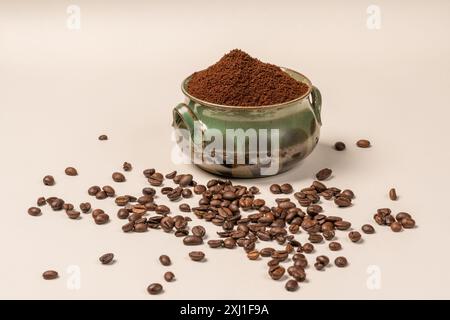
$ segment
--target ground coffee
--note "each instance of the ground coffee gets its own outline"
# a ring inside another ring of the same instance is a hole
[[[277,66],[259,61],[259,60],[238,49],[234,49],[223,57],[215,64],[204,70],[194,73],[188,84],[188,92],[195,97],[208,102],[225,105],[236,106],[262,106],[276,104],[286,102],[292,100],[301,96],[308,91],[308,86],[295,80]]]

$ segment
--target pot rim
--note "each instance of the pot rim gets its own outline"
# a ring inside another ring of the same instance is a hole
[[[291,104],[304,99],[309,96],[312,90],[312,84],[310,80],[305,76],[301,73],[294,70],[288,68],[280,67],[284,72],[288,73],[293,73],[298,75],[304,79],[300,81],[308,86],[308,90],[301,96],[292,100],[285,102],[277,104],[258,106],[236,106],[217,104],[205,101],[198,98],[192,95],[187,91],[186,86],[188,82],[191,78],[192,74],[183,80],[181,87],[183,94],[192,100],[204,106],[219,108],[241,110],[267,109],[282,107]]]

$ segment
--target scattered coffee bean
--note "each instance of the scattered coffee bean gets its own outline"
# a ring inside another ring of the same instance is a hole
[[[146,232],[148,229],[148,224],[143,222],[138,222],[138,219],[136,222],[135,220],[134,231],[139,233]]]
[[[341,268],[347,266],[348,262],[346,258],[342,256],[338,257],[337,257],[334,262],[336,266]]]
[[[321,271],[319,270],[323,270],[325,266],[321,263],[320,262],[316,262],[314,265],[315,269]]]
[[[351,200],[347,197],[343,196],[339,196],[341,197],[338,197],[334,200],[335,204],[339,207],[349,207],[351,204]]]
[[[193,232],[191,233],[195,236],[203,238],[205,236],[206,232],[205,228],[202,226],[196,225],[198,226],[194,226],[191,231]]]
[[[66,211],[67,216],[71,219],[78,219],[80,216],[80,212],[75,210],[70,210]]]
[[[73,167],[67,167],[65,170],[65,174],[69,176],[77,176],[78,174],[77,170]]]
[[[149,183],[153,186],[161,186],[163,182],[164,178],[162,174],[158,172],[154,172],[148,179]]]
[[[186,188],[182,190],[181,194],[183,198],[188,198],[192,197],[192,191],[190,189]]]
[[[288,280],[285,285],[285,289],[288,291],[292,292],[297,290],[299,286],[297,281],[292,279],[290,280]]]
[[[224,243],[224,241],[219,239],[220,240],[210,240],[206,243],[212,248],[218,248],[223,247]]]
[[[175,276],[173,272],[167,271],[169,272],[165,272],[164,275],[164,277],[165,281],[170,282],[172,282],[175,278]]]
[[[355,196],[353,191],[349,189],[346,189],[341,192],[341,196],[344,196],[350,198],[348,199],[353,199]]]
[[[169,179],[173,179],[177,174],[177,171],[173,171],[165,175],[165,178]]]
[[[156,295],[161,293],[163,289],[162,285],[158,283],[151,283],[147,288],[148,293],[152,295]]]
[[[323,236],[326,240],[331,241],[333,238],[334,240],[335,234],[334,230],[326,230],[324,231],[323,232]]]
[[[401,225],[406,229],[410,229],[415,227],[415,220],[411,218],[403,218],[401,221]]]
[[[119,209],[117,213],[117,217],[120,219],[126,219],[128,218],[130,214],[128,210],[123,208]]]
[[[113,187],[106,185],[108,186],[103,186],[102,190],[105,192],[108,197],[114,197],[115,195],[115,191]]]
[[[123,166],[123,170],[127,172],[132,170],[132,167],[131,163],[127,162],[124,162],[122,168]]]
[[[74,208],[73,204],[69,203],[64,203],[63,208],[64,210],[69,211],[74,209]]]
[[[270,192],[274,194],[280,194],[282,193],[281,186],[278,184],[272,184],[270,187]]]
[[[43,180],[44,185],[49,186],[53,186],[55,183],[55,181],[53,177],[54,176],[48,175],[44,177]]]
[[[228,249],[232,249],[236,247],[236,240],[235,240],[232,238],[227,238],[223,240],[223,246]]]
[[[394,232],[400,232],[402,229],[402,224],[399,222],[395,221],[390,224],[391,230]]]
[[[107,223],[109,220],[109,216],[106,214],[102,213],[98,215],[94,218],[95,223],[99,225],[101,225]]]
[[[306,243],[301,247],[303,251],[303,252],[308,253],[312,253],[314,250],[314,246],[310,243]]]
[[[170,208],[164,205],[159,205],[155,208],[155,212],[158,214],[165,215],[170,213]]]
[[[391,188],[389,191],[389,198],[394,201],[398,199],[397,195],[396,190],[395,188]]]
[[[336,251],[341,250],[342,247],[340,243],[338,242],[330,242],[329,245],[329,249],[332,251]]]
[[[321,234],[317,233],[313,233],[309,235],[308,240],[312,243],[321,243],[323,240],[323,236]]]
[[[270,267],[268,272],[270,276],[273,280],[279,280],[285,273],[285,268],[279,265],[275,265],[275,266]]]
[[[30,207],[28,210],[28,214],[32,216],[37,216],[41,215],[41,209],[37,207]]]
[[[92,212],[92,217],[95,218],[99,215],[102,214],[106,213],[103,211],[105,210],[99,209],[94,209]]]
[[[103,141],[108,140],[108,136],[103,134],[104,135],[100,135],[98,138],[98,140]]]
[[[46,204],[46,200],[45,197],[40,197],[36,200],[38,201],[36,202],[38,206],[42,206]]]
[[[371,145],[370,141],[365,139],[361,139],[356,142],[356,145],[361,148],[369,148]]]
[[[116,182],[124,182],[126,179],[124,175],[122,173],[118,172],[114,172],[112,175],[112,179]]]
[[[344,220],[340,221],[336,221],[334,224],[334,226],[337,228],[335,229],[342,230],[347,230],[351,227],[351,223],[347,221],[343,221]]]
[[[114,254],[112,253],[106,253],[99,257],[99,261],[103,264],[109,264],[113,261],[114,257]]]
[[[337,151],[341,151],[345,150],[346,146],[344,142],[339,141],[335,143],[334,147]]]
[[[186,236],[183,240],[184,245],[199,245],[203,243],[203,241],[202,237],[197,236],[193,235],[189,235],[191,236]]]
[[[332,174],[332,170],[328,168],[325,168],[316,173],[316,175],[315,175],[317,179],[318,180],[320,181],[328,179],[331,175]]]
[[[258,259],[260,255],[259,251],[255,250],[251,250],[253,251],[249,251],[247,254],[248,259],[252,260],[256,260]]]
[[[88,194],[92,196],[95,196],[99,191],[100,193],[101,189],[99,186],[93,186],[88,189]]]
[[[86,213],[88,213],[89,212],[91,208],[91,204],[88,202],[84,202],[86,203],[82,203],[79,205],[81,212]]]
[[[188,205],[190,204],[184,203],[180,204],[179,207],[180,211],[185,212],[190,212],[191,210],[190,206]]]
[[[163,266],[167,266],[171,265],[171,260],[169,256],[165,255],[161,255],[159,258],[159,260]]]
[[[190,260],[197,261],[202,261],[204,259],[205,255],[202,251],[192,251],[190,252],[189,253],[189,257],[192,259]]]
[[[319,255],[321,256],[316,257],[316,262],[317,262],[323,265],[323,266],[327,266],[329,263],[329,259],[328,257],[324,255]]]
[[[400,222],[404,219],[407,218],[411,218],[411,215],[409,213],[405,212],[399,212],[395,217],[395,219],[399,222]]]
[[[369,224],[364,224],[361,229],[362,229],[363,232],[367,234],[371,234],[375,233],[375,230],[373,226]]]
[[[293,189],[292,185],[288,183],[287,183],[280,185],[280,189],[283,194],[287,194],[292,193]]]
[[[353,242],[358,242],[361,238],[361,234],[357,231],[352,231],[348,233],[348,235],[349,239]]]
[[[133,231],[134,227],[134,222],[130,222],[122,226],[123,233],[124,232],[129,232]]]
[[[206,187],[204,185],[198,184],[193,188],[195,194],[199,195],[205,192],[206,191]]]
[[[53,270],[49,270],[45,271],[42,275],[45,280],[52,280],[58,278],[58,272]]]

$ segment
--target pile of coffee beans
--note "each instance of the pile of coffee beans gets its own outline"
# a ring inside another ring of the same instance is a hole
[[[179,174],[175,170],[165,175],[152,168],[143,170],[143,175],[147,179],[149,186],[144,187],[138,195],[117,195],[113,187],[107,185],[100,188],[97,184],[88,188],[87,194],[101,200],[111,198],[118,207],[117,218],[128,221],[121,227],[123,232],[145,233],[151,230],[160,230],[178,237],[185,246],[196,247],[204,245],[207,232],[205,227],[198,225],[190,226],[192,219],[188,214],[192,213],[195,217],[219,227],[215,237],[209,234],[206,244],[212,249],[230,249],[241,248],[248,260],[255,261],[267,260],[267,274],[270,279],[279,280],[288,277],[284,287],[288,291],[294,291],[307,279],[308,256],[316,251],[315,245],[322,246],[325,242],[330,252],[343,250],[341,243],[336,241],[336,233],[345,232],[351,244],[361,242],[362,234],[351,226],[350,222],[339,216],[325,214],[320,204],[322,199],[332,201],[339,207],[350,207],[355,196],[352,190],[326,186],[323,181],[331,178],[332,170],[328,168],[321,169],[310,186],[297,190],[289,183],[273,184],[269,187],[270,192],[280,196],[271,204],[260,196],[260,189],[256,186],[249,187],[224,179],[212,179],[203,184],[198,183],[191,174]],[[380,225],[390,226],[396,233],[404,228],[415,228],[415,222],[409,213],[401,212],[394,217],[389,208],[380,208],[374,216],[375,221]],[[37,216],[42,214],[41,207],[47,204],[55,211],[64,210],[70,219],[80,219],[81,215],[74,205],[56,197],[38,197],[36,206],[28,208],[28,215]],[[94,222],[99,225],[109,222],[110,216],[101,208],[92,209],[90,202],[81,202],[79,207],[83,215],[90,214]],[[157,203],[157,199],[174,203],[194,196],[198,197],[198,204],[192,207],[185,202],[178,205],[179,214],[173,214],[171,208],[165,204]],[[328,256],[322,254],[315,257],[314,268],[322,272],[328,268],[331,260]],[[205,253],[200,250],[192,250],[187,254],[193,262],[206,262]],[[146,290],[152,295],[164,292],[161,283],[151,283]],[[340,268],[346,267],[348,263],[347,257],[339,256],[334,259],[334,265]],[[98,258],[102,264],[112,264],[115,254],[107,253]],[[121,183],[126,181],[124,174],[115,171],[111,176],[114,182]],[[375,228],[368,223],[361,226],[361,232],[368,235],[375,233]],[[168,255],[160,255],[159,260],[163,266],[170,266],[172,262]],[[50,270],[43,273],[44,279],[57,279],[57,272]],[[168,282],[174,281],[175,275],[168,270],[162,277]],[[55,184],[52,176],[46,176],[43,181],[47,185]],[[131,171],[131,164],[124,162],[123,167],[124,171]],[[304,234],[302,243],[295,237]],[[70,170],[71,175],[79,174],[74,170]]]

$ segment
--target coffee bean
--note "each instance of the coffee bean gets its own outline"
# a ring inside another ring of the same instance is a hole
[[[312,243],[321,243],[323,240],[323,236],[321,234],[315,233],[313,233],[309,235],[308,240]]]
[[[127,219],[129,216],[129,211],[126,209],[122,208],[120,209],[119,209],[117,213],[117,217],[120,219]]]
[[[169,272],[165,272],[164,275],[164,277],[165,281],[170,282],[172,282],[175,278],[175,276],[173,272],[167,271]]]
[[[384,223],[389,226],[393,223],[395,222],[395,218],[391,215],[387,215],[384,219]]]
[[[203,239],[201,237],[193,235],[189,235],[191,236],[186,236],[183,240],[184,245],[199,245],[203,243]]]
[[[278,184],[272,184],[270,187],[270,192],[274,194],[280,194],[282,193],[281,186]]]
[[[192,181],[193,177],[191,174],[183,174],[178,184],[182,187],[186,187],[190,185]]]
[[[201,237],[203,238],[205,236],[206,232],[205,228],[202,226],[196,225],[198,226],[194,226],[191,231],[194,236]]]
[[[131,232],[134,228],[134,222],[130,222],[122,226],[123,233],[124,232]]]
[[[46,202],[45,197],[40,197],[36,200],[38,201],[36,202],[38,206],[42,206],[46,204]]]
[[[148,179],[149,183],[153,186],[161,186],[163,182],[164,178],[162,174],[158,172],[154,172]]]
[[[112,253],[106,253],[99,257],[99,261],[103,264],[109,264],[113,261],[114,257],[114,254]]]
[[[71,219],[78,219],[80,215],[80,212],[75,210],[70,210],[66,211],[67,216]]]
[[[86,203],[82,203],[79,205],[81,212],[86,213],[88,213],[89,212],[91,208],[91,204],[88,202],[84,202]]]
[[[169,256],[165,255],[161,255],[159,258],[159,260],[163,266],[167,266],[171,265],[171,260]]]
[[[148,187],[146,187],[142,189],[142,194],[145,195],[154,196],[156,194],[156,190],[154,188]]]
[[[326,240],[331,241],[333,238],[334,240],[335,234],[334,230],[326,230],[322,232],[323,236]]]
[[[329,245],[329,249],[332,251],[336,251],[341,250],[342,247],[340,243],[338,242],[330,242]]]
[[[98,140],[103,141],[108,140],[108,136],[103,134],[104,135],[100,135],[98,138]]]
[[[69,203],[64,203],[63,208],[65,211],[69,211],[74,209],[74,208],[73,204]]]
[[[115,202],[117,206],[126,206],[129,202],[129,198],[126,196],[119,196],[115,198]]]
[[[170,208],[164,205],[158,205],[155,209],[155,211],[158,215],[159,214],[165,215],[170,213]]]
[[[248,259],[253,260],[257,260],[259,258],[260,254],[258,250],[252,250],[247,253],[247,255]]]
[[[173,171],[165,175],[165,178],[169,179],[173,179],[177,174],[177,171]]]
[[[415,227],[415,220],[411,218],[403,218],[401,221],[401,226],[402,224],[403,228],[410,229]]]
[[[199,195],[200,194],[204,193],[206,191],[206,187],[204,185],[198,184],[193,188],[195,194]]]
[[[402,224],[399,222],[396,221],[391,224],[390,225],[392,231],[395,232],[400,232],[402,229]]]
[[[297,281],[292,279],[290,280],[288,280],[285,285],[285,289],[290,292],[293,292],[297,290],[299,286]]]
[[[320,262],[316,262],[314,265],[315,269],[321,271],[319,270],[323,270],[325,266],[321,263]]]
[[[109,216],[106,214],[102,213],[100,214],[94,218],[95,223],[99,225],[101,225],[107,223],[109,220]]]
[[[341,192],[341,196],[345,196],[349,198],[349,199],[353,199],[355,196],[353,191],[349,189],[346,189]]]
[[[341,197],[337,197],[334,201],[337,206],[338,204],[338,207],[349,207],[351,204],[351,200],[349,198],[344,196],[339,196]]]
[[[131,163],[127,162],[124,162],[122,166],[123,170],[127,172],[132,170],[132,166]]]
[[[188,205],[190,204],[184,203],[180,204],[179,207],[180,211],[185,212],[190,212],[191,210],[190,206]]]
[[[92,212],[92,217],[95,218],[99,215],[102,214],[106,213],[103,211],[105,210],[99,209],[94,209]]]
[[[312,253],[314,250],[314,246],[310,243],[306,243],[301,247],[303,251],[303,252],[308,253]]]
[[[186,188],[182,190],[181,194],[183,198],[188,198],[192,197],[192,191],[190,189]]]
[[[49,270],[45,271],[42,275],[45,280],[52,280],[58,278],[58,272],[53,270]]]
[[[172,187],[165,187],[161,188],[160,192],[164,195],[166,195],[170,193],[174,190]]]
[[[30,207],[28,210],[28,214],[32,216],[37,216],[41,215],[41,209],[37,207]]]
[[[148,293],[152,295],[156,295],[161,293],[163,289],[162,285],[158,283],[151,283],[147,288]]]
[[[146,232],[148,230],[148,226],[147,223],[143,222],[142,223],[138,223],[138,221],[136,221],[134,227],[134,231],[139,233]]]
[[[363,232],[367,234],[371,234],[375,233],[375,230],[373,226],[369,224],[364,224],[361,229],[362,229]]]
[[[336,258],[334,262],[337,267],[341,268],[347,266],[348,262],[346,258],[342,256],[340,256]]]
[[[287,183],[280,185],[280,189],[283,194],[287,194],[292,193],[293,189],[292,185],[288,183]]]
[[[206,243],[212,248],[219,248],[223,246],[224,245],[224,241],[219,239],[220,240],[210,240]]]
[[[334,224],[334,227],[335,225],[336,229],[341,230],[347,230],[351,227],[351,223],[347,221],[336,221]]]
[[[101,190],[99,186],[93,186],[88,189],[88,194],[92,196],[95,196],[98,192],[102,191]]]
[[[316,175],[315,175],[317,179],[318,180],[320,181],[328,179],[331,175],[332,174],[332,170],[328,168],[325,168],[316,173]]]
[[[51,186],[53,186],[55,183],[55,181],[53,177],[54,176],[48,175],[44,177],[43,180],[44,185]]]
[[[324,255],[319,255],[321,256],[316,257],[316,260],[319,264],[320,262],[323,266],[327,266],[329,263],[329,259],[328,257]]]
[[[122,173],[118,172],[114,172],[112,175],[112,177],[113,181],[118,182],[124,182],[126,179],[124,175]]]
[[[275,265],[275,266],[270,267],[268,272],[270,277],[274,280],[279,280],[285,273],[285,268],[279,265]]]
[[[395,217],[398,222],[400,222],[404,219],[407,218],[411,218],[411,215],[409,213],[405,212],[399,212]]]
[[[102,189],[106,194],[109,197],[113,197],[115,196],[115,192],[114,188],[108,185],[104,186],[103,185]]]
[[[228,249],[232,249],[236,247],[236,240],[232,238],[229,237],[229,238],[224,239],[223,242],[223,246]]]
[[[394,201],[397,200],[398,196],[397,198],[396,190],[395,188],[391,188],[389,191],[389,198]]]
[[[339,141],[335,143],[334,147],[337,151],[341,151],[345,150],[346,146],[344,142]]]
[[[152,168],[150,169],[145,169],[143,172],[143,173],[146,178],[150,178],[156,171],[156,170]]]
[[[293,265],[295,266],[290,266],[287,270],[288,274],[294,278],[297,282],[301,282],[305,281],[306,277],[306,274],[304,270],[304,267],[302,267],[298,265]],[[302,260],[306,260],[307,259],[300,259]],[[307,266],[307,261],[306,262],[305,266],[306,264]]]
[[[52,201],[51,201],[50,205],[53,210],[56,211],[62,210],[64,205],[64,201],[61,199],[57,198]]]
[[[232,201],[236,199],[236,197],[237,197],[235,193],[231,191],[227,191],[223,193],[222,196],[223,199]]]
[[[192,259],[190,260],[197,261],[202,261],[204,259],[205,255],[202,251],[192,251],[190,252],[189,253],[189,257]]]
[[[356,145],[361,148],[369,148],[371,145],[370,141],[365,139],[361,139],[356,142]]]
[[[352,231],[348,233],[348,235],[349,239],[353,242],[358,242],[361,238],[361,234],[357,231]]]

